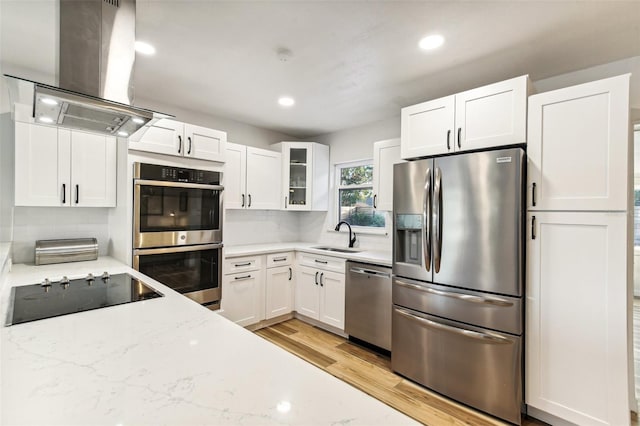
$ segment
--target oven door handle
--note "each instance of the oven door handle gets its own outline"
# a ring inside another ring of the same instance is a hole
[[[136,179],[134,184],[139,185],[155,186],[166,187],[189,188],[195,189],[216,190],[222,191],[225,188],[221,185],[200,184],[181,182],[158,181],[154,180]]]
[[[144,255],[163,254],[172,253],[187,252],[207,250],[214,249],[220,249],[224,246],[221,242],[216,244],[209,244],[189,246],[166,247],[162,248],[142,249],[134,249],[133,254],[137,256]]]

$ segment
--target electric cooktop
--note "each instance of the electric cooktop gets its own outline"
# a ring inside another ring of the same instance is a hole
[[[16,286],[11,289],[11,295],[7,320],[7,326],[106,307],[162,297],[163,295],[136,278],[126,273],[110,275],[106,272],[96,278],[91,274],[84,278],[70,280],[65,276],[59,281],[53,282],[48,279],[39,284]]]

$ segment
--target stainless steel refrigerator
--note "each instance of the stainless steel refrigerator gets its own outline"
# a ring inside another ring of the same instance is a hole
[[[393,370],[446,396],[513,423],[520,424],[523,387],[523,377],[524,213],[525,152],[520,147],[439,157],[396,164],[394,170],[392,365]]]

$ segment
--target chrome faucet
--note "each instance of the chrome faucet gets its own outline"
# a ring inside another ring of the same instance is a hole
[[[346,224],[348,226],[349,230],[349,248],[353,248],[354,244],[356,240],[356,236],[355,232],[352,232],[352,230],[351,226],[348,222],[344,221],[340,221],[335,227],[335,231],[339,231],[342,224]]]

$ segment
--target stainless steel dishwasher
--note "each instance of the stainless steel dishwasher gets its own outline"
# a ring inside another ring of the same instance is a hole
[[[345,316],[345,332],[350,336],[390,351],[391,347],[392,288],[391,273],[391,268],[352,261],[347,261]]]

